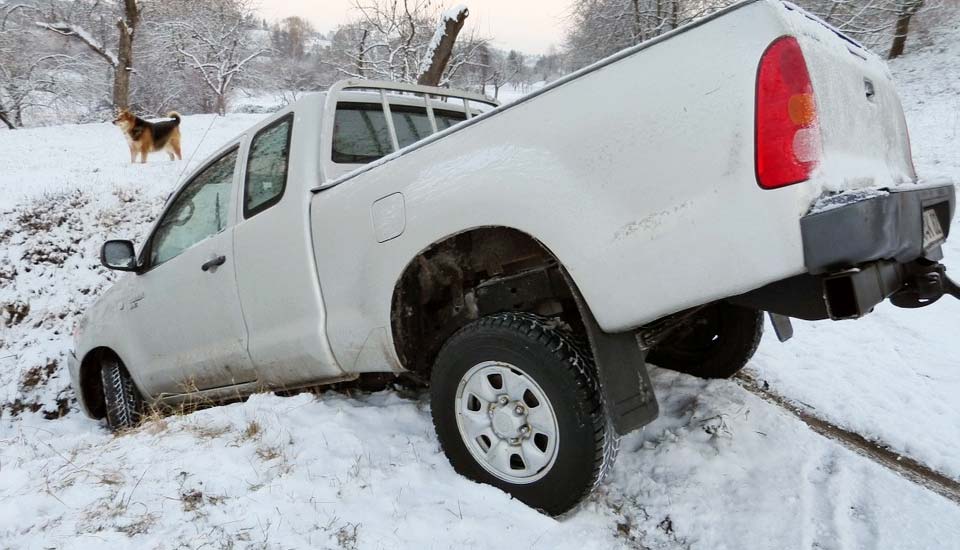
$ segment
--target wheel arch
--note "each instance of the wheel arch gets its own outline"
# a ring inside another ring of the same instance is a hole
[[[100,419],[106,417],[106,407],[104,399],[103,386],[100,373],[103,359],[111,357],[122,363],[122,359],[111,347],[101,346],[92,349],[86,353],[80,363],[79,374],[79,397],[93,418]]]
[[[613,425],[619,434],[623,434],[647,424],[658,415],[658,407],[645,365],[645,351],[640,349],[634,332],[611,334],[603,331],[572,277],[548,247],[528,233],[505,226],[484,226],[451,235],[425,248],[409,262],[394,287],[390,320],[397,359],[420,381],[428,381],[435,358],[448,338],[465,325],[484,316],[507,312],[524,312],[550,318],[592,351]]]
[[[443,342],[460,328],[483,315],[508,311],[521,311],[562,318],[577,336],[585,336],[576,298],[577,292],[560,259],[542,242],[525,231],[505,226],[480,226],[443,237],[424,248],[409,261],[397,279],[393,290],[390,320],[394,346],[397,357],[407,370],[426,377]]]

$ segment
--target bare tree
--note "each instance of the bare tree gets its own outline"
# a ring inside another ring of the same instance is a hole
[[[655,37],[701,17],[731,3],[731,0],[582,0],[572,5],[569,16],[570,28],[567,37],[567,51],[575,68],[579,68],[625,48]]]
[[[523,55],[517,51],[504,52],[491,48],[485,47],[481,49],[479,60],[479,79],[478,86],[482,93],[487,93],[488,85],[494,88],[493,97],[498,99],[501,88],[505,85],[511,83],[518,84],[518,78],[525,69]]]
[[[0,51],[0,119],[8,128],[13,129],[23,126],[23,114],[26,109],[33,107],[48,107],[61,95],[53,68],[66,56],[48,55],[31,60],[5,57]]]
[[[63,90],[56,78],[64,63],[72,60],[70,56],[54,53],[44,53],[38,31],[33,31],[31,26],[25,24],[25,19],[19,17],[28,6],[24,4],[17,4],[0,11],[0,123],[11,129],[24,126],[24,112],[33,108],[49,108],[61,97]]]
[[[214,108],[218,114],[225,114],[229,94],[240,79],[248,74],[254,60],[270,51],[268,36],[260,29],[255,28],[251,5],[247,0],[181,0],[167,3],[168,9],[174,7],[181,15],[160,24],[163,30],[171,34],[170,46],[177,58],[195,70],[215,100]]]
[[[452,55],[457,38],[463,27],[469,12],[465,6],[461,5],[455,8],[445,11],[441,16],[434,34],[428,46],[422,62],[421,73],[417,80],[419,84],[434,86],[439,85],[443,74]]]
[[[916,15],[924,5],[924,0],[895,0],[896,16],[896,22],[895,31],[892,44],[888,56],[889,59],[895,59],[904,53],[910,22],[914,15]]]
[[[116,20],[118,46],[116,51],[112,50],[97,38],[80,23],[63,18],[56,7],[51,8],[53,18],[35,23],[38,27],[79,41],[97,56],[109,64],[113,72],[113,105],[118,108],[129,107],[130,77],[133,72],[134,36],[140,21],[140,9],[136,0],[123,0],[119,5],[122,10],[121,14]],[[95,1],[91,9],[95,10],[101,6]]]
[[[446,33],[433,40],[438,34],[436,21],[440,20],[446,29],[447,15],[453,12],[442,12],[436,9],[429,0],[356,0],[355,9],[359,16],[356,21],[340,27],[334,37],[335,58],[330,61],[341,75],[360,78],[374,78],[403,82],[417,82],[430,68],[435,54],[444,54],[439,47]],[[430,81],[442,86],[450,84],[464,68],[476,62],[478,50],[486,41],[472,32],[466,35],[461,34],[458,40],[451,32],[451,49],[448,60],[439,77],[431,72]],[[453,23],[461,13],[457,11]]]
[[[300,17],[292,16],[274,24],[271,30],[271,40],[273,49],[286,59],[301,60],[308,54],[317,35],[317,31],[308,21]]]

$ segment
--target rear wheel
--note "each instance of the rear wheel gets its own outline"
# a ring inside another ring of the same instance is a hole
[[[558,515],[573,507],[598,484],[615,456],[618,443],[606,415],[592,357],[581,351],[567,335],[549,325],[547,319],[529,314],[505,313],[485,317],[466,326],[449,339],[439,354],[431,376],[431,399],[434,423],[441,444],[455,470],[471,479],[497,486],[531,506]]]
[[[115,431],[132,428],[138,425],[140,421],[145,408],[143,399],[127,370],[117,358],[108,357],[103,360],[101,368],[101,374],[107,422],[110,428]]]
[[[718,302],[705,307],[678,327],[662,342],[650,351],[647,361],[658,366],[703,378],[729,378],[743,368],[755,353],[763,333],[763,312],[722,302]]]

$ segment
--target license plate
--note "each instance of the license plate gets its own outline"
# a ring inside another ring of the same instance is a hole
[[[944,240],[944,233],[939,219],[935,210],[930,209],[923,212],[923,248],[927,248]]]

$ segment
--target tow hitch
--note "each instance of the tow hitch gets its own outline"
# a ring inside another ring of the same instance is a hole
[[[948,294],[960,300],[960,286],[947,276],[945,266],[939,263],[932,263],[926,264],[916,263],[909,266],[903,287],[891,296],[890,300],[895,306],[903,308],[920,308],[931,304],[940,299],[943,295]]]

